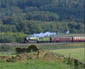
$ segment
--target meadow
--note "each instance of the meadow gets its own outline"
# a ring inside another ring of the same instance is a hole
[[[69,65],[62,63],[50,62],[38,60],[27,60],[29,61],[24,61],[11,63],[0,63],[0,68],[3,69],[71,69],[69,68],[73,69],[74,68],[69,66]]]
[[[43,60],[45,61],[39,59],[35,60],[30,60],[32,59],[25,61],[20,61],[10,62],[6,62],[0,61],[0,68],[3,69],[74,69],[74,66],[71,66],[65,63],[58,62],[52,61],[54,62],[47,61]],[[49,44],[34,44],[37,45],[40,49],[44,50],[48,51],[47,50],[52,52],[60,54],[65,56],[68,57],[70,56],[71,57],[79,60],[83,62],[85,58],[84,51],[85,53],[85,48],[84,43],[71,43],[63,44],[59,44],[53,43],[55,44],[51,44],[47,43]],[[13,49],[12,53],[11,51],[7,52],[0,52],[0,56],[15,56],[16,54],[17,53],[13,52],[14,50],[15,46],[10,46],[7,48],[12,47],[14,47],[14,48],[10,48]],[[27,47],[29,45],[26,46],[22,45],[23,47]],[[16,46],[18,47],[19,47],[21,46]],[[81,69],[80,67],[79,69]]]
[[[77,59],[83,62],[85,61],[85,53],[84,55],[85,51],[85,48],[76,48],[72,49],[64,49],[52,50],[51,51],[65,56],[67,57],[71,56],[69,57]]]

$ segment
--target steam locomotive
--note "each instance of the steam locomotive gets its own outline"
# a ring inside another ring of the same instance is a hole
[[[76,35],[73,34],[71,35],[61,35],[51,36],[47,37],[49,36],[40,38],[38,37],[25,37],[24,39],[24,43],[53,43],[56,42],[54,43],[59,42],[85,42],[85,37],[83,33],[83,35],[79,34],[74,34]]]

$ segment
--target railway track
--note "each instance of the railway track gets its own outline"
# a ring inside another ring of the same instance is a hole
[[[8,46],[26,46],[34,44],[37,45],[50,45],[48,44],[52,45],[55,44],[53,45],[64,44],[68,44],[79,43],[77,42],[60,42],[56,43],[0,43],[0,46],[5,46],[3,45]]]

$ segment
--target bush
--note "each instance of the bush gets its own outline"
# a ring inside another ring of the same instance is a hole
[[[0,46],[0,52],[5,52],[13,50],[11,47],[7,46],[3,45],[5,46]]]
[[[39,48],[35,45],[31,45],[27,48],[22,48],[18,47],[16,48],[16,52],[17,54],[24,53],[34,52],[38,52],[39,50]]]
[[[1,33],[0,34],[0,42],[3,43],[18,42],[24,42],[24,37],[26,37],[28,35],[23,33],[17,33],[7,32],[3,32]]]

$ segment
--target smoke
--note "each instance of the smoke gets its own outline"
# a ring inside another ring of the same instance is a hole
[[[55,36],[57,34],[54,32],[49,32],[41,33],[43,32],[39,33],[35,33],[31,36],[34,37],[41,37],[39,38],[43,37],[50,36]]]

